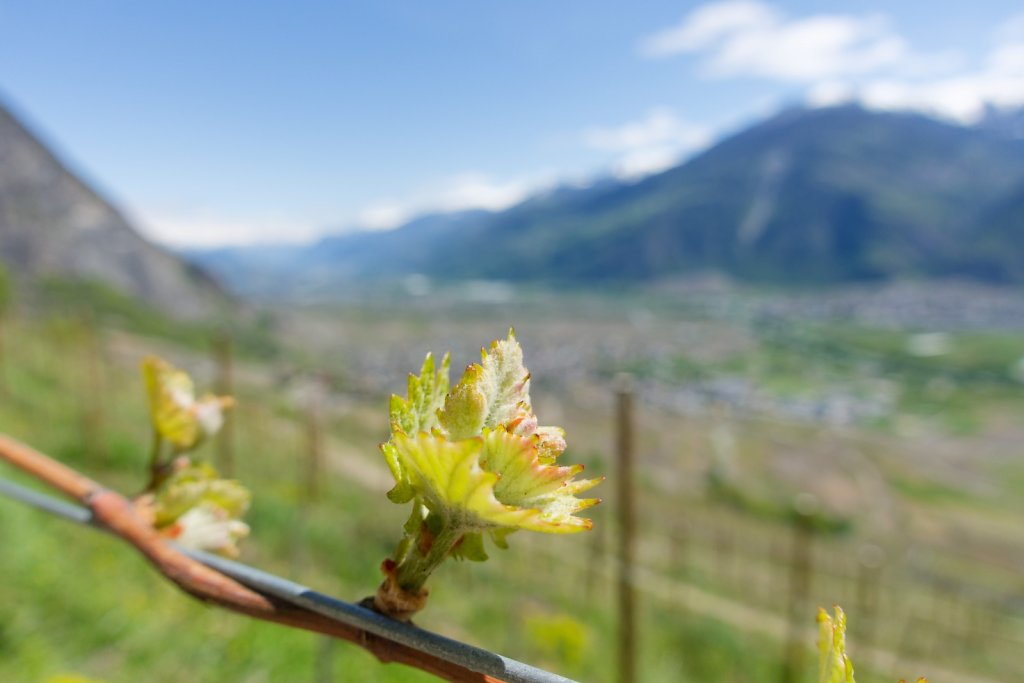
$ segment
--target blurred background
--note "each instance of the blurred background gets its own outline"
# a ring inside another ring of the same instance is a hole
[[[815,681],[815,607],[841,603],[851,619],[850,649],[861,683],[924,676],[943,683],[1023,680],[1024,674],[1024,13],[1018,1],[985,0],[937,9],[930,3],[764,1],[492,3],[465,2],[34,3],[0,0],[0,429],[129,494],[144,486],[148,433],[139,361],[156,352],[191,372],[200,386],[236,395],[238,409],[206,455],[256,493],[242,561],[353,601],[372,593],[407,512],[382,496],[392,482],[376,445],[388,437],[387,402],[428,352],[452,351],[455,374],[512,325],[524,347],[539,419],[568,429],[567,460],[606,476],[593,532],[563,539],[518,533],[484,565],[451,562],[438,570],[422,626],[583,681],[618,681],[616,424],[614,377],[634,376],[636,680],[643,681]],[[418,671],[378,664],[361,649],[215,611],[184,598],[119,543],[0,498],[0,679],[7,681],[427,681]],[[7,466],[0,477],[28,481]]]

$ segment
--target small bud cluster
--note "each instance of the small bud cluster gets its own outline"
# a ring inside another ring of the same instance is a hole
[[[153,433],[153,444],[150,463],[150,481],[145,492],[136,499],[136,508],[161,534],[187,548],[213,552],[230,557],[238,556],[238,542],[249,534],[249,528],[241,519],[247,510],[251,499],[250,492],[236,480],[222,479],[211,464],[194,460],[194,450],[217,433],[224,421],[224,412],[233,405],[233,398],[207,394],[197,399],[191,378],[165,361],[152,356],[145,359],[142,368],[147,390]]]

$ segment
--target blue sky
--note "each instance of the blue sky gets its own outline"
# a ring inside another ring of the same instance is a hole
[[[148,235],[172,245],[201,245],[300,240],[357,226],[385,228],[421,211],[503,206],[558,182],[579,182],[608,173],[634,178],[667,166],[788,102],[832,103],[854,98],[876,108],[927,110],[966,123],[978,116],[985,100],[1004,106],[1024,105],[1024,6],[1017,0],[979,0],[967,3],[853,1],[841,3],[743,1],[610,3],[600,0],[447,1],[251,2],[82,0],[70,2],[0,0],[0,94],[79,171],[124,209]]]

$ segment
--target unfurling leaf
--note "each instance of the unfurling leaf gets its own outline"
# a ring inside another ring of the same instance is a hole
[[[830,616],[824,608],[819,608],[817,618],[819,629],[818,647],[820,656],[819,661],[819,683],[855,683],[853,665],[846,653],[846,644],[845,637],[847,622],[845,612],[836,604],[834,607],[835,617]],[[919,677],[916,683],[928,683],[927,678]],[[905,683],[905,679],[901,679],[899,683]]]
[[[483,428],[492,428],[531,416],[529,389],[530,374],[523,364],[522,349],[511,330],[507,339],[493,341],[489,351],[481,349],[481,363],[469,366],[458,384],[445,400],[445,404],[439,416],[441,424],[447,431],[451,439],[457,440],[481,434]]]
[[[434,356],[428,353],[418,376],[410,373],[408,380],[407,398],[392,395],[390,406],[390,419],[392,428],[408,433],[415,433],[421,431],[430,431],[437,423],[437,412],[440,408],[449,389],[449,376],[450,358],[448,354],[443,357],[440,368],[435,370]]]
[[[143,362],[143,370],[149,402],[151,420],[156,433],[170,444],[177,453],[191,451],[205,439],[215,434],[223,424],[223,413],[233,405],[232,397],[221,397],[207,394],[196,400],[193,382],[188,375],[160,358],[149,356]]]
[[[450,358],[447,353],[442,360],[441,367],[436,370],[433,355],[428,353],[424,361],[419,375],[410,374],[407,383],[407,398],[392,394],[389,405],[390,424],[393,433],[414,433],[433,430],[439,421],[437,415],[443,403],[449,387],[449,374]],[[396,452],[390,444],[384,444],[382,448],[382,452],[396,482],[395,487],[388,493],[388,497],[395,503],[405,503],[413,498],[414,493],[403,471]]]
[[[155,494],[152,506],[154,526],[162,534],[187,547],[219,553],[231,557],[238,556],[237,541],[248,535],[249,527],[240,521],[250,505],[251,493],[236,480],[221,479],[215,469],[207,463],[183,466],[163,482]]]
[[[835,618],[831,617],[823,608],[819,608],[817,619],[819,627],[819,638],[818,642],[819,656],[819,683],[855,683],[853,665],[846,654],[845,647],[846,616],[840,606],[834,605]]]
[[[245,514],[251,501],[251,493],[237,480],[222,479],[214,468],[207,463],[198,463],[185,466],[170,476],[156,493],[155,500],[155,523],[157,527],[167,526],[191,509],[202,504],[212,504],[224,510],[230,517],[239,518]]]
[[[193,382],[187,374],[159,358],[151,356],[144,360],[142,368],[148,396],[154,439],[150,462],[150,481],[145,493],[136,499],[136,510],[163,535],[186,547],[219,553],[231,557],[238,555],[237,542],[249,534],[249,527],[240,520],[249,507],[251,495],[238,481],[220,478],[214,467],[206,463],[194,463],[187,454],[218,431],[224,421],[224,411],[233,405],[233,398],[208,394],[196,400]]]
[[[599,483],[600,479],[576,480],[583,466],[560,466],[555,463],[567,446],[562,428],[539,425],[529,397],[530,374],[523,364],[521,347],[511,330],[507,339],[496,341],[482,353],[481,363],[470,365],[457,385],[448,392],[448,357],[436,373],[429,354],[420,376],[410,376],[408,398],[391,397],[392,438],[380,447],[397,484],[387,495],[396,503],[412,502],[414,508],[394,557],[385,564],[386,579],[376,598],[377,609],[403,618],[426,601],[423,585],[430,573],[448,556],[483,562],[487,557],[483,541],[486,534],[498,548],[507,548],[506,536],[519,529],[556,533],[570,533],[590,529],[591,521],[575,515],[600,501],[575,497]]]
[[[520,528],[553,533],[566,533],[590,529],[591,521],[576,517],[574,513],[598,503],[596,499],[578,499],[573,495],[594,487],[600,480],[572,480],[582,468],[545,465],[539,460],[536,445],[532,439],[508,433],[502,426],[481,436],[452,442],[442,436],[422,433],[413,438],[398,433],[393,441],[401,463],[423,504],[432,514],[469,530],[485,530],[497,527]]]
[[[191,509],[162,531],[165,536],[174,540],[183,547],[215,553],[231,558],[239,556],[238,542],[249,534],[250,529],[247,524],[229,516],[225,510],[214,505],[205,503]]]

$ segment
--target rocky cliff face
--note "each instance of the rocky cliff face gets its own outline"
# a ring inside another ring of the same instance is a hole
[[[49,276],[98,280],[139,298],[176,317],[188,320],[212,316],[228,302],[223,292],[205,272],[144,239],[115,208],[73,174],[20,122],[6,109],[0,105],[0,261],[20,279],[26,282]]]

